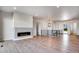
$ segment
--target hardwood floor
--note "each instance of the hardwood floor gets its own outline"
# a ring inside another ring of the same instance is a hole
[[[39,36],[32,38],[22,40],[14,41],[5,41],[4,43],[0,43],[0,46],[2,44],[5,46],[1,47],[0,48],[0,52],[4,53],[2,52],[7,53],[78,53],[79,51],[79,37],[72,35],[70,36],[66,34],[65,34],[61,36],[55,36],[57,37],[54,36],[50,37],[52,36],[46,37],[48,36]]]

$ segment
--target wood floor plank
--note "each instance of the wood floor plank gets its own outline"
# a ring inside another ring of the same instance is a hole
[[[0,43],[0,45],[3,44],[3,47],[0,47],[0,53],[79,53],[79,37],[72,35],[68,35],[64,34],[66,35],[56,36],[37,36],[33,38],[26,39],[15,41],[5,41],[4,43]]]

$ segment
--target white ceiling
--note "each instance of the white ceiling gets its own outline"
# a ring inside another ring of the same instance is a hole
[[[63,20],[64,15],[65,16],[70,18],[67,19],[75,18],[78,18],[79,14],[79,7],[77,6],[61,6],[58,8],[55,6],[17,6],[16,9],[16,11],[28,14],[29,15],[36,16],[40,17],[38,16],[44,17],[51,16],[55,19],[53,20]],[[0,7],[0,11],[1,10],[8,12],[13,12],[14,11],[14,7],[12,6],[5,6],[3,7],[4,6]]]

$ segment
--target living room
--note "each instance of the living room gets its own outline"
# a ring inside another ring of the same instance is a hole
[[[0,41],[1,43],[0,52],[8,53],[6,52],[12,53],[17,52],[17,53],[19,52],[24,53],[22,52],[26,53],[28,52],[32,53],[36,52],[34,53],[40,53],[38,52],[43,53],[44,51],[44,53],[48,52],[53,53],[64,53],[62,52],[68,53],[79,52],[78,47],[79,43],[78,45],[79,37],[78,38],[79,33],[79,20],[78,22],[79,18],[78,19],[79,11],[79,7],[77,6],[62,6],[58,7],[54,6],[1,6],[0,9]],[[77,43],[74,43],[75,42]],[[36,47],[38,48],[35,48]]]

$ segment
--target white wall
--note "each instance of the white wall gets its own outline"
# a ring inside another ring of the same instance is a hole
[[[77,23],[77,30],[76,31],[78,36],[79,34],[79,23]]]
[[[73,31],[76,35],[77,31],[77,25],[76,21],[73,25]]]
[[[15,14],[14,12],[14,23],[15,27],[26,28],[33,28],[33,17],[25,14],[16,12]]]
[[[0,40],[4,39],[2,38],[3,36],[3,29],[2,18],[2,12],[0,10]]]
[[[14,28],[13,17],[13,13],[4,12],[2,13],[3,17],[3,39],[6,40],[10,40],[14,39]]]
[[[36,36],[36,31],[37,33],[36,28],[36,19],[33,18],[33,35]]]

